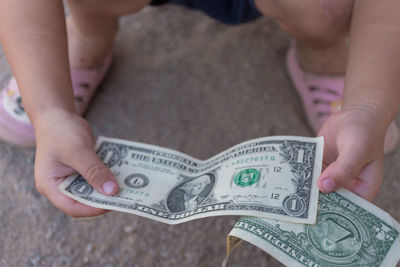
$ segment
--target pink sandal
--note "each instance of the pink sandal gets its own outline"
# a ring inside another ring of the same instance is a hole
[[[0,139],[9,143],[25,147],[33,147],[35,144],[35,139],[33,127],[23,107],[21,97],[16,80],[12,78],[8,85],[0,94]],[[103,79],[111,64],[112,56],[110,52],[101,67],[97,69],[71,69],[71,76],[75,99],[75,109],[77,114],[82,115],[84,114],[98,86]]]
[[[286,61],[288,72],[293,84],[301,98],[308,122],[316,134],[330,115],[334,112],[340,110],[343,96],[344,84],[344,76],[321,75],[305,72],[301,67],[295,42],[293,41],[288,51]],[[396,149],[399,138],[399,129],[395,122],[393,121],[388,128],[385,138],[385,144],[384,149],[385,153],[390,153]]]

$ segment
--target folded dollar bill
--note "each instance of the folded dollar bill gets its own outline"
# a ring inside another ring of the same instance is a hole
[[[255,216],[299,223],[315,223],[317,210],[318,192],[316,181],[321,172],[323,145],[323,139],[287,136],[277,136],[255,139],[239,144],[207,160],[202,161],[177,151],[147,144],[102,137],[97,140],[96,151],[100,158],[111,170],[119,182],[120,190],[118,194],[112,197],[103,195],[95,191],[79,174],[68,177],[59,187],[60,191],[79,202],[95,207],[131,213],[169,224],[175,224],[199,218],[223,215],[240,215]]]
[[[227,255],[244,240],[258,247],[268,253],[287,266],[310,266],[314,267],[321,266],[382,266],[387,267],[396,266],[400,258],[400,224],[393,219],[390,215],[367,201],[346,190],[342,190],[328,194],[320,194],[316,225],[297,224],[254,217],[241,217],[227,237]]]

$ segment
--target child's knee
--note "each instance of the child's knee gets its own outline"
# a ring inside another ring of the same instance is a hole
[[[344,0],[344,1],[331,0],[319,1],[321,0],[305,1],[301,1],[283,0],[279,1],[263,0],[255,0],[256,4],[259,10],[265,15],[276,21],[281,28],[289,34],[296,38],[301,39],[310,40],[322,44],[332,42],[348,33],[352,11],[353,1]]]

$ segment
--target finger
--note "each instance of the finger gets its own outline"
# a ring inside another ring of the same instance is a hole
[[[95,189],[97,191],[105,195],[115,195],[118,191],[118,183],[116,179],[109,169],[104,165],[98,157],[94,150],[90,149],[78,149],[74,155],[70,160],[70,165],[84,177],[90,185],[92,185]]]
[[[318,185],[321,191],[325,193],[328,193],[340,187],[348,185],[357,175],[365,164],[366,164],[365,159],[366,159],[365,154],[366,154],[363,147],[351,145],[345,145],[339,152],[338,158],[325,169],[321,175],[318,181]]]
[[[101,215],[109,210],[100,209],[88,206],[78,202],[64,195],[56,188],[51,188],[44,193],[49,200],[58,208],[70,216],[75,218],[80,217],[91,217]]]
[[[369,201],[373,200],[377,194],[381,184],[383,176],[383,157],[382,157],[366,165],[361,171],[357,177],[349,184],[347,188],[358,195]]]

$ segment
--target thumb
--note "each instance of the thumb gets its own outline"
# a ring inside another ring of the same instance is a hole
[[[95,190],[105,195],[115,195],[118,191],[118,183],[116,179],[112,173],[104,164],[97,155],[94,150],[90,149],[85,149],[81,148],[79,151],[75,151],[76,154],[72,157],[71,167],[73,168],[81,174],[89,184],[93,186]]]
[[[362,147],[358,147],[347,145],[340,151],[336,161],[332,162],[323,172],[320,177],[318,181],[318,186],[322,192],[327,193],[350,184],[353,179],[357,176],[363,167],[366,163],[366,159],[365,155],[367,154]]]

